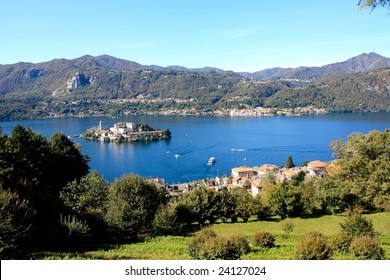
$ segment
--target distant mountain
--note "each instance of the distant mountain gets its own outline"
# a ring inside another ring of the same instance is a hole
[[[224,72],[226,71],[218,68],[212,67],[194,68],[187,68],[182,66],[178,66],[174,65],[175,66],[169,66],[165,68],[170,69],[178,71],[182,71],[197,72],[201,72],[205,73],[210,72],[215,72],[219,73]]]
[[[297,79],[310,80],[331,74],[337,74],[354,73],[370,71],[388,67],[390,67],[390,59],[373,52],[368,54],[364,53],[355,57],[349,59],[343,62],[334,63],[319,67],[305,67],[303,66],[295,68],[273,68],[251,73],[242,74],[244,75],[242,76],[254,78],[259,80],[276,79]]]
[[[279,91],[266,100],[265,106],[276,108],[292,108],[310,106],[329,109],[329,111],[340,112],[386,111],[390,111],[390,68],[382,68],[384,69],[375,70],[368,72],[364,72],[344,74],[335,74],[327,75],[304,87],[300,87],[285,89]]]
[[[71,113],[76,114],[98,114],[110,112],[156,113],[160,110],[189,110],[193,112],[208,112],[221,109],[241,109],[262,106],[283,108],[314,106],[335,111],[390,111],[390,69],[390,59],[373,53],[359,55],[345,61],[319,67],[273,68],[253,73],[237,73],[210,67],[192,69],[180,66],[163,67],[155,65],[144,65],[106,55],[96,56],[87,55],[74,59],[57,59],[41,63],[18,63],[10,65],[0,65],[0,119],[10,118],[41,117]],[[123,99],[132,100],[125,103],[116,103]]]

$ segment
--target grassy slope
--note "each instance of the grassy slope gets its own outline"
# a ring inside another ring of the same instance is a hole
[[[311,230],[316,230],[321,232],[330,237],[336,234],[340,231],[339,223],[344,221],[345,216],[325,216],[320,218],[302,219],[299,218],[291,219],[295,226],[294,231],[290,234],[285,234],[283,230],[283,222],[275,221],[270,221],[262,222],[252,221],[247,223],[225,224],[216,224],[211,227],[220,235],[242,234],[246,236],[250,239],[256,232],[263,231],[268,231],[275,235],[276,239],[276,247],[268,250],[257,248],[252,246],[252,250],[246,255],[242,259],[252,259],[285,260],[292,259],[294,254],[294,250],[302,235]],[[191,239],[190,237],[174,237],[173,236],[152,238],[140,243],[120,245],[109,245],[103,246],[95,250],[73,253],[59,253],[43,252],[35,254],[32,258],[43,259],[120,259],[179,260],[190,259],[187,252],[188,244]],[[380,240],[386,252],[386,259],[390,261],[390,213],[378,213],[367,216],[373,221],[375,230],[380,233]],[[352,259],[352,255],[335,253],[333,259]]]

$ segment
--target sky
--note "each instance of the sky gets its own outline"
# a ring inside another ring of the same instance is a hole
[[[95,56],[105,54],[147,65],[158,65],[162,66],[177,65],[193,68],[209,66],[227,70],[252,72],[274,67],[318,66],[346,60],[362,53],[375,52],[390,58],[390,10],[386,8],[359,10],[357,6],[358,0],[302,0],[298,1],[286,0],[271,1],[261,0],[110,0],[68,0],[64,1],[38,0],[0,0],[0,64],[11,64],[23,61],[37,63],[59,58],[73,59],[87,54]]]

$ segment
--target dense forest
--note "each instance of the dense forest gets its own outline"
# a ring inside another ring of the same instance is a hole
[[[315,217],[347,212],[354,213],[370,213],[390,210],[390,130],[351,134],[347,141],[337,140],[331,143],[333,149],[337,167],[332,173],[322,178],[307,178],[303,172],[296,174],[289,182],[277,182],[271,173],[266,176],[263,183],[266,187],[262,193],[254,197],[241,188],[236,188],[232,190],[212,191],[200,186],[176,199],[170,197],[164,187],[159,187],[136,175],[124,175],[110,184],[97,172],[88,170],[89,157],[80,153],[80,147],[60,132],[53,134],[48,140],[30,129],[17,125],[10,136],[0,133],[0,259],[16,258],[21,259],[29,258],[29,254],[37,250],[67,250],[93,244],[125,242],[131,242],[150,235],[185,235],[205,225],[219,221],[235,223],[239,219],[245,222],[253,216],[260,220],[266,220],[273,216],[277,215],[283,219],[290,217]]]

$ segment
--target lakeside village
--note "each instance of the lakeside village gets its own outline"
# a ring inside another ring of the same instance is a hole
[[[300,172],[304,172],[306,177],[322,177],[326,174],[332,174],[337,167],[332,161],[327,163],[318,160],[314,160],[301,167],[296,166],[291,168],[269,164],[265,164],[259,167],[250,167],[244,166],[232,168],[230,176],[225,176],[208,179],[201,179],[190,182],[170,185],[166,184],[163,178],[146,179],[147,181],[159,188],[165,188],[172,197],[176,197],[181,194],[190,192],[198,186],[203,186],[210,190],[219,191],[225,188],[229,190],[239,187],[244,189],[253,196],[260,194],[267,184],[267,177],[272,178],[276,182],[287,182]],[[171,138],[171,133],[168,128],[163,131],[152,128],[146,124],[138,124],[127,122],[122,122],[116,123],[111,127],[103,128],[101,120],[98,126],[87,130],[80,136],[89,139],[107,142],[120,142],[147,141],[165,139]],[[206,163],[212,166],[217,160],[213,157]]]
[[[267,184],[267,178],[272,177],[277,182],[287,182],[291,180],[293,176],[302,171],[308,177],[322,177],[326,174],[333,174],[337,167],[333,161],[329,162],[324,162],[317,160],[306,163],[305,166],[289,168],[278,166],[271,164],[265,164],[259,167],[250,167],[244,166],[232,168],[231,172],[231,176],[225,176],[208,179],[201,179],[186,183],[170,185],[165,184],[165,180],[161,178],[148,179],[147,181],[153,184],[157,187],[165,188],[172,198],[184,193],[190,192],[199,186],[203,186],[210,190],[219,191],[225,188],[230,191],[234,188],[240,187],[244,189],[253,196],[255,196],[261,193]]]
[[[103,128],[102,121],[99,121],[98,127],[94,127],[86,130],[81,136],[87,139],[103,141],[104,142],[121,142],[144,141],[149,141],[167,139],[171,139],[171,131],[167,128],[163,131],[156,129],[151,128],[148,124],[139,124],[128,122],[120,122],[116,123],[111,127]]]

